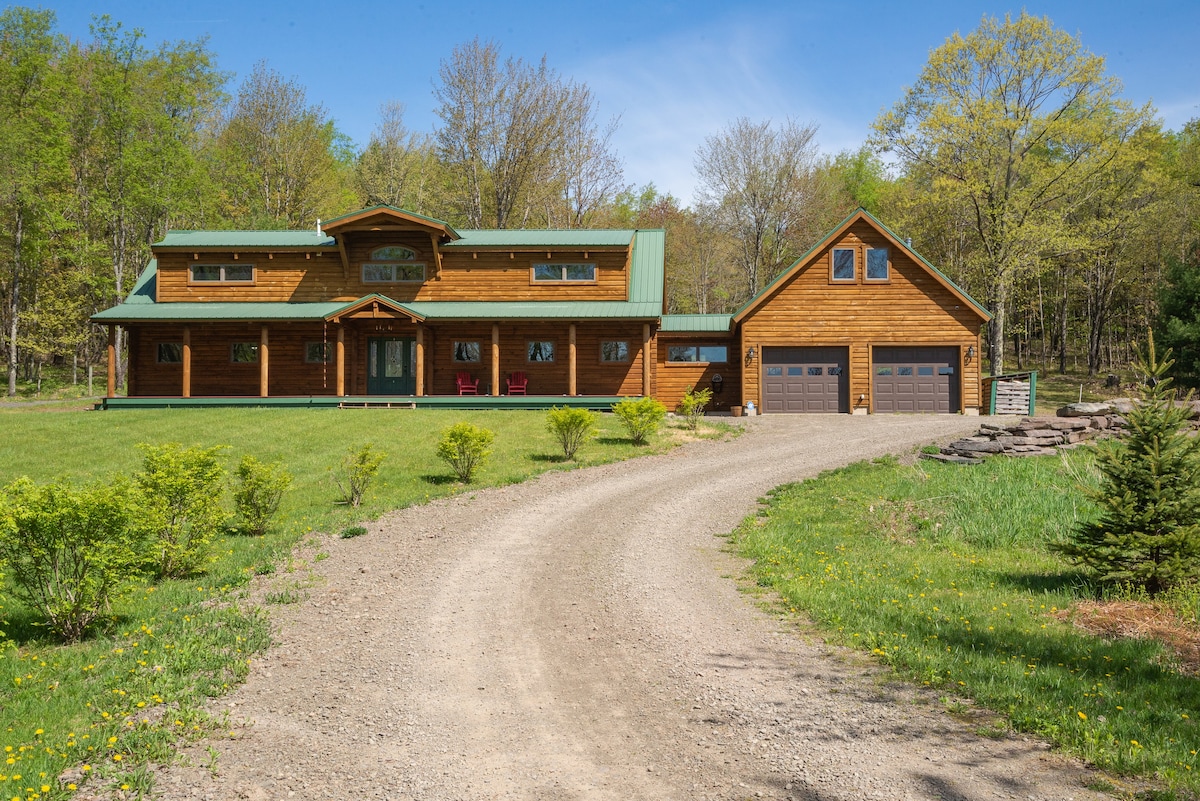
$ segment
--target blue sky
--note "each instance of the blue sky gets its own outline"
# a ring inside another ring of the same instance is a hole
[[[956,31],[968,34],[984,17],[1029,11],[1080,37],[1086,49],[1106,57],[1109,72],[1124,81],[1126,99],[1137,104],[1152,103],[1166,126],[1176,130],[1200,113],[1200,3],[1190,0],[1129,2],[1062,0],[1007,6],[958,0],[918,3],[863,1],[852,4],[825,2],[604,2],[429,2],[324,2],[264,0],[66,0],[44,6],[56,10],[60,32],[86,41],[92,16],[103,13],[145,32],[147,44],[206,36],[221,69],[233,73],[231,92],[259,59],[306,87],[309,102],[323,104],[340,129],[361,146],[368,141],[382,103],[395,99],[406,104],[406,123],[414,130],[432,131],[436,121],[432,88],[440,64],[455,46],[477,36],[499,42],[505,54],[533,61],[545,55],[551,69],[592,87],[602,117],[621,116],[615,143],[630,184],[650,183],[688,203],[694,191],[693,157],[701,142],[739,116],[817,124],[820,149],[831,154],[861,145],[879,112],[895,103],[917,76],[931,52]]]

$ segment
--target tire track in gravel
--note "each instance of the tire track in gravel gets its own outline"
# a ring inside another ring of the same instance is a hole
[[[231,700],[234,717],[254,720],[241,739],[222,744],[218,774],[174,767],[159,778],[166,797],[462,799],[803,799],[807,801],[886,799],[1102,798],[1084,789],[1085,772],[1036,743],[1013,737],[994,740],[977,737],[912,688],[881,682],[881,672],[850,652],[814,643],[752,604],[729,577],[742,568],[716,538],[734,528],[768,489],[833,467],[970,431],[979,419],[887,416],[779,416],[748,420],[746,434],[729,442],[698,442],[661,456],[545,476],[522,485],[479,492],[387,515],[365,537],[327,543],[332,557],[316,565],[325,582],[307,603],[279,611],[275,646]]]

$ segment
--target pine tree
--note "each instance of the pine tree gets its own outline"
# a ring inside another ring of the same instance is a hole
[[[1094,571],[1099,582],[1142,588],[1152,597],[1178,584],[1200,578],[1200,439],[1185,430],[1191,411],[1189,392],[1183,404],[1176,403],[1176,392],[1166,374],[1173,363],[1169,349],[1161,361],[1157,360],[1152,334],[1145,355],[1140,354],[1134,366],[1146,379],[1139,401],[1127,416],[1126,432],[1121,438],[1101,443],[1097,450],[1097,466],[1102,476],[1100,487],[1087,493],[1100,509],[1099,519],[1078,526],[1071,540],[1059,548],[1069,559]]]

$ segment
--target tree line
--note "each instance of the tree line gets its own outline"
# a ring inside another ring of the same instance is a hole
[[[986,341],[992,369],[1084,369],[1093,374],[1129,363],[1129,343],[1155,324],[1161,341],[1174,347],[1184,383],[1200,379],[1196,301],[1200,300],[1200,118],[1175,131],[1164,130],[1151,107],[1131,107],[1099,58],[1043,17],[985,18],[971,34],[950,36],[891,110],[880,115],[861,150],[822,156],[814,122],[737,119],[705,139],[694,156],[698,190],[691,206],[653,186],[629,186],[612,140],[620,120],[602,118],[592,90],[539,62],[504,56],[498,43],[476,39],[457,46],[441,64],[432,94],[438,121],[431,133],[410,130],[400,100],[386,102],[368,142],[358,148],[301,85],[259,62],[234,90],[203,38],[148,47],[141,33],[99,16],[86,43],[58,34],[53,12],[12,6],[0,16],[0,339],[7,363],[8,394],[15,394],[18,380],[37,380],[44,364],[97,364],[105,345],[87,317],[122,300],[150,257],[149,245],[174,228],[301,228],[365,205],[391,204],[468,228],[660,227],[667,230],[667,308],[674,313],[726,313],[736,310],[856,207],[865,207],[995,314]]]

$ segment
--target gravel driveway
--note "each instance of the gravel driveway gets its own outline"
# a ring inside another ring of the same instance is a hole
[[[526,484],[476,492],[387,515],[362,538],[329,541],[308,601],[274,609],[277,645],[254,664],[248,683],[224,700],[240,739],[217,742],[217,769],[170,767],[157,780],[165,798],[262,799],[641,799],[1094,799],[1085,770],[1020,737],[984,738],[945,711],[934,697],[893,682],[858,654],[829,646],[760,608],[737,588],[741,563],[723,551],[722,535],[735,527],[769,488],[883,453],[911,453],[914,446],[976,430],[979,418],[916,416],[796,416],[750,418],[745,435],[728,442],[697,442],[663,455],[584,470],[550,473]]]

